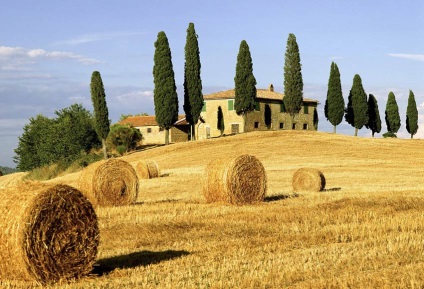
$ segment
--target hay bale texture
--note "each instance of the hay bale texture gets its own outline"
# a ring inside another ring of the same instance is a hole
[[[110,159],[108,160],[100,161],[90,165],[83,170],[78,181],[78,187],[90,200],[94,205],[105,206],[116,206],[129,205],[135,203],[138,195],[138,177],[133,167],[128,162],[118,159]]]
[[[207,202],[224,202],[237,205],[249,204],[263,201],[266,195],[267,183],[266,173],[262,164],[255,156],[249,155],[241,155],[236,157],[219,159],[214,160],[209,163],[206,168],[206,172],[205,181],[203,189],[203,194]]]
[[[155,161],[150,160],[148,161],[142,161],[138,162],[135,169],[136,169],[137,174],[140,179],[148,179],[155,178],[159,177],[160,173],[158,165]]]
[[[81,277],[89,273],[96,259],[99,240],[99,232],[97,218],[92,205],[80,191],[72,187],[65,185],[44,184],[31,182],[26,182],[14,187],[0,189],[0,280],[16,280],[35,281],[42,284],[52,283]]]
[[[293,174],[292,183],[293,188],[294,192],[300,192],[304,191],[309,192],[317,192],[321,191],[325,188],[326,182],[325,178],[323,174],[320,170],[312,168],[300,168]]]

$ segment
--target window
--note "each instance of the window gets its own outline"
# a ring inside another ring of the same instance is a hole
[[[259,122],[254,122],[254,128],[259,128]]]
[[[283,101],[280,105],[280,111],[281,113],[285,113],[286,111],[285,106]]]
[[[234,110],[234,100],[228,100],[228,110],[230,111]]]
[[[306,124],[303,124],[303,130],[307,130],[308,128],[308,124],[304,123]]]
[[[292,125],[292,129],[295,130],[296,128],[296,124],[294,122]]]
[[[257,101],[255,101],[255,109],[256,111],[260,111],[260,103]]]
[[[308,114],[308,105],[306,104],[305,103],[303,109],[304,107],[304,114]]]
[[[151,133],[152,132],[152,128],[147,128],[147,133]]]
[[[202,112],[206,112],[206,102],[203,102],[202,111]]]
[[[284,129],[284,123],[280,122],[279,127],[280,129]]]

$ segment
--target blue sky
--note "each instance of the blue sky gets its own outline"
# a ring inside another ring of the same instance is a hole
[[[99,70],[102,76],[111,120],[116,123],[121,114],[154,113],[152,76],[154,45],[158,32],[164,31],[169,39],[182,114],[182,92],[186,31],[189,23],[193,21],[198,36],[202,69],[203,94],[233,88],[236,60],[240,42],[246,40],[250,48],[258,88],[266,88],[272,82],[277,91],[283,92],[283,72],[285,48],[289,33],[295,33],[300,51],[305,97],[319,99],[319,131],[331,132],[332,128],[323,113],[331,62],[335,61],[339,66],[345,102],[355,74],[360,74],[366,94],[374,94],[377,98],[383,123],[382,133],[386,131],[384,111],[389,91],[394,91],[399,106],[402,123],[398,136],[406,138],[405,119],[407,100],[410,89],[414,92],[420,114],[417,138],[424,138],[424,1],[364,0],[351,1],[337,0],[308,1],[304,0],[256,1],[242,0],[184,1],[107,0],[37,1],[7,0],[0,11],[0,144],[0,165],[15,167],[12,159],[23,127],[31,117],[41,114],[52,117],[55,111],[80,102],[88,109],[92,110],[89,87],[92,71]],[[353,135],[354,129],[344,122],[337,128],[339,133]],[[370,137],[370,132],[364,128],[358,133],[363,137]]]

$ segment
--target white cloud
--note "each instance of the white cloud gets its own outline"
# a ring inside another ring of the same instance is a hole
[[[406,59],[410,60],[419,61],[424,61],[424,54],[403,54],[389,53],[386,55],[393,57]]]
[[[12,70],[11,67],[15,71],[28,69],[26,66],[33,64],[35,60],[39,59],[56,60],[74,60],[85,65],[100,63],[100,61],[96,59],[87,57],[70,52],[58,51],[47,51],[43,49],[28,49],[20,47],[14,47],[0,46],[0,66],[2,70]]]
[[[122,102],[126,103],[148,98],[153,100],[153,91],[149,90],[144,90],[146,91],[135,91],[123,94],[116,96],[117,99]]]
[[[120,32],[99,33],[95,34],[87,34],[76,37],[71,39],[60,41],[55,43],[55,45],[76,45],[88,43],[95,42],[110,40],[118,38],[134,36],[142,35],[145,33],[137,32],[128,32],[122,31]]]

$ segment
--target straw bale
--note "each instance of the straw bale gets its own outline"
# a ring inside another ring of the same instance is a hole
[[[158,165],[155,161],[150,160],[148,161],[139,161],[136,166],[136,171],[139,178],[140,179],[148,179],[155,178],[159,177],[160,173],[160,171]]]
[[[322,191],[325,187],[326,182],[325,178],[323,174],[320,170],[312,168],[300,168],[293,174],[292,183],[293,188],[294,192],[309,191],[313,191],[317,192]]]
[[[260,161],[254,156],[245,154],[235,157],[218,159],[211,161],[206,168],[206,174],[203,189],[203,194],[207,202],[224,202],[238,205],[254,203],[263,201],[266,195],[267,181],[265,169]]]
[[[87,167],[83,170],[78,181],[78,187],[90,200],[93,204],[101,206],[118,206],[127,205],[135,203],[138,195],[138,177],[133,167],[128,162],[118,159],[109,159],[94,163]]]
[[[78,189],[65,185],[45,184],[33,182],[23,182],[17,186],[0,189],[0,280],[14,280],[33,281],[45,284],[79,278],[91,272],[97,255],[97,248],[99,244],[99,233],[97,217],[92,205],[84,195]]]
[[[0,169],[0,176],[3,176],[3,173]]]

